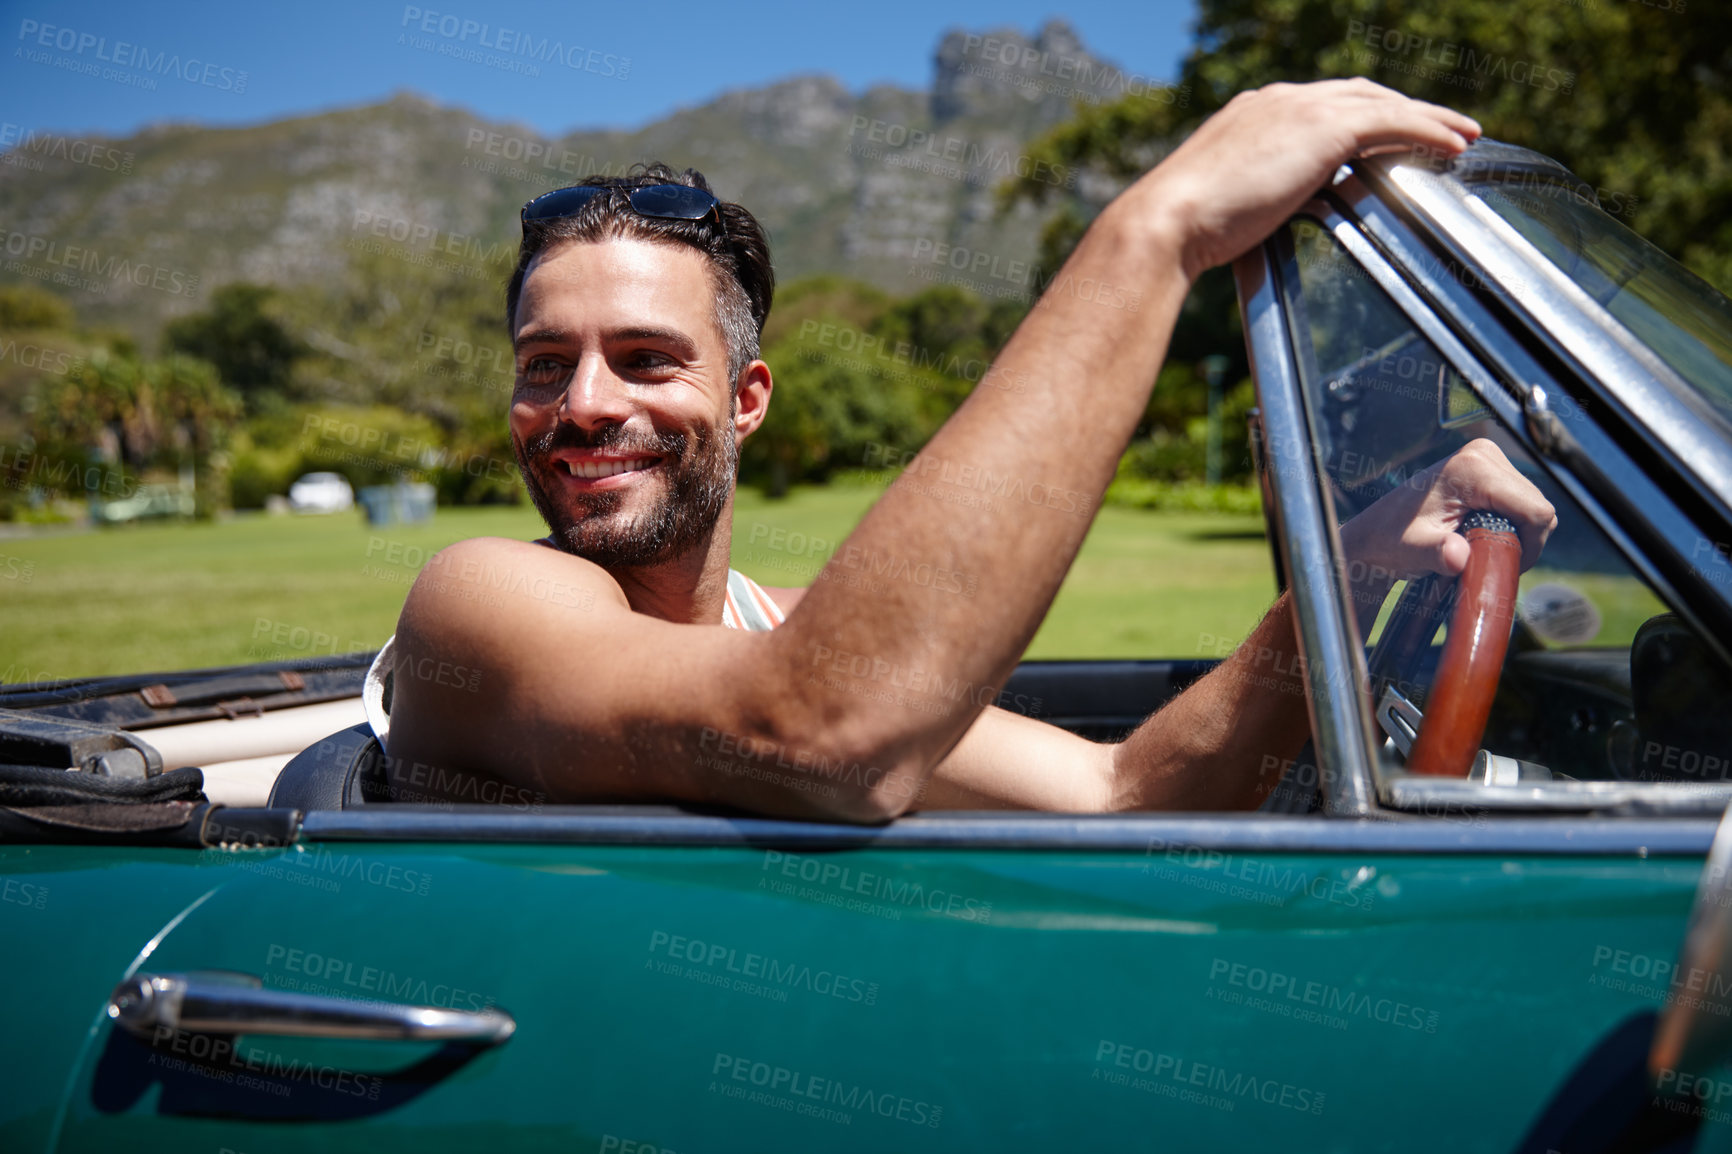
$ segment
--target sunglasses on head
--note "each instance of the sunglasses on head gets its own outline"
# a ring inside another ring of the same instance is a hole
[[[523,225],[573,216],[597,196],[623,190],[632,209],[644,217],[698,221],[713,213],[720,224],[719,200],[710,192],[686,185],[658,184],[624,190],[609,186],[581,186],[558,189],[540,195],[524,205],[520,215]]]

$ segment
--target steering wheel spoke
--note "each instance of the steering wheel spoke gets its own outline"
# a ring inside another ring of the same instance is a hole
[[[1410,756],[1413,744],[1423,720],[1423,712],[1397,686],[1393,681],[1385,686],[1377,707],[1376,716],[1379,726],[1404,757]]]

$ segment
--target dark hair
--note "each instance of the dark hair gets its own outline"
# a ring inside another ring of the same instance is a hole
[[[730,387],[734,387],[743,368],[760,355],[759,342],[774,292],[774,277],[767,238],[753,215],[739,204],[720,202],[720,227],[713,216],[694,221],[641,216],[631,208],[623,192],[646,185],[679,184],[711,191],[702,173],[690,168],[681,173],[661,163],[637,164],[623,177],[589,177],[578,185],[623,190],[618,194],[595,197],[572,216],[532,223],[524,228],[517,264],[506,290],[506,316],[509,335],[515,331],[515,313],[527,268],[536,256],[554,244],[572,241],[593,242],[622,236],[695,248],[709,258],[717,296],[717,322],[727,344]]]

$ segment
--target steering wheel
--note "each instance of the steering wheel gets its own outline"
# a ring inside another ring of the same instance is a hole
[[[1417,774],[1466,778],[1472,766],[1488,719],[1511,635],[1521,563],[1521,545],[1512,523],[1498,514],[1478,509],[1464,516],[1460,530],[1470,546],[1470,558],[1460,577],[1452,581],[1434,574],[1408,583],[1367,663],[1379,724],[1406,756],[1407,771]],[[1448,614],[1448,633],[1423,712],[1409,694],[1438,625]]]

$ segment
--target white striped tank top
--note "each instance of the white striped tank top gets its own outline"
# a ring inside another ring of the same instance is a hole
[[[745,575],[730,568],[728,578],[722,625],[732,628],[754,631],[768,631],[784,622],[785,616],[779,607],[757,583]]]

